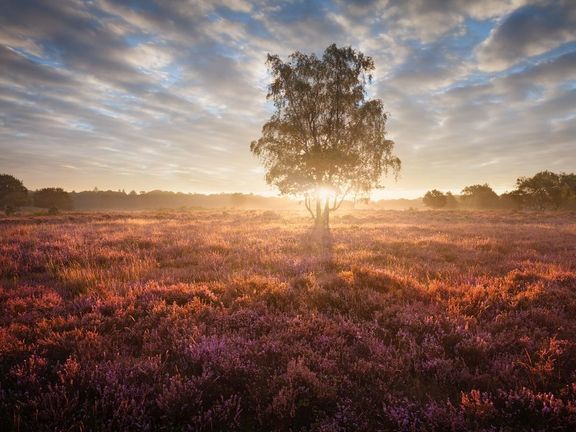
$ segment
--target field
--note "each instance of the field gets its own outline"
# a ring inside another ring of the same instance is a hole
[[[256,211],[193,211],[187,212],[65,214],[51,217],[29,216],[0,219],[0,429],[4,431],[235,431],[357,431],[576,430],[576,214],[570,213],[363,211],[335,216],[329,235],[311,232],[309,220],[300,214]]]

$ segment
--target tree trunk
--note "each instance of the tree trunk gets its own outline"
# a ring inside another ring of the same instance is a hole
[[[329,227],[329,216],[330,210],[329,201],[328,197],[325,202],[325,204],[323,216],[323,226],[327,228]]]
[[[325,200],[324,206],[322,206],[321,200],[318,199],[316,202],[315,223],[315,227],[324,229],[329,227],[329,217],[330,211],[329,200]]]

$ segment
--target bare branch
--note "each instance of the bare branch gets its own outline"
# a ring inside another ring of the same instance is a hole
[[[342,195],[341,199],[339,201],[337,206],[335,205],[329,210],[334,211],[335,211],[339,209],[345,198],[350,191],[352,187],[351,184]],[[336,201],[336,196],[335,198],[335,203]]]
[[[310,199],[308,195],[305,195],[305,199],[304,200],[305,206],[309,212],[312,218],[315,219],[315,216],[312,210],[311,211],[310,203]]]

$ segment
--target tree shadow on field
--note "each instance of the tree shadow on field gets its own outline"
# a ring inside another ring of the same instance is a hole
[[[314,263],[318,271],[330,272],[334,269],[335,265],[333,258],[333,246],[334,240],[330,228],[326,227],[312,227],[303,234],[301,245],[304,253],[304,257],[308,259]]]

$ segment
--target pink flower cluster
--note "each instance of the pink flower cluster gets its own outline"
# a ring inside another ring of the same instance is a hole
[[[331,233],[310,233],[305,217],[291,213],[228,212],[222,213],[196,211],[188,213],[96,214],[0,219],[0,431],[138,431],[470,431],[576,431],[576,221],[574,214],[462,212],[358,212],[335,219]]]

